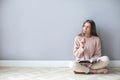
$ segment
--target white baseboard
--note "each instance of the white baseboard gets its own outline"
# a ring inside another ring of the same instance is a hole
[[[66,60],[48,60],[50,61],[46,60],[39,60],[41,61],[35,60],[0,60],[0,66],[17,66],[21,67],[25,66],[30,67],[68,67],[68,65],[70,61]]]
[[[120,60],[113,60],[115,61],[110,61],[109,65],[107,66],[112,67],[120,67]]]
[[[12,66],[23,67],[68,67],[69,62],[71,62],[71,60],[51,60],[53,61],[49,60],[50,61],[46,60],[44,61],[42,60],[38,61],[34,60],[0,60],[0,67],[3,66],[14,67]],[[110,64],[107,66],[112,67],[120,67],[120,60],[118,61],[114,60],[116,61],[110,61]]]

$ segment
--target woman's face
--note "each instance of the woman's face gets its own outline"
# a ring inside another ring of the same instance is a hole
[[[91,24],[88,22],[86,22],[83,26],[83,33],[88,34],[90,34],[91,30]]]

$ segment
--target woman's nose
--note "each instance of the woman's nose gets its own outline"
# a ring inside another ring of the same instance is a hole
[[[85,27],[84,29],[86,30],[88,28]]]

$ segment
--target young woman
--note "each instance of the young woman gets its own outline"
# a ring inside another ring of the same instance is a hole
[[[79,35],[75,37],[74,44],[74,48],[73,52],[76,59],[76,61],[75,62],[71,62],[69,66],[70,66],[75,74],[84,73],[104,73],[104,74],[108,73],[108,69],[105,67],[107,66],[109,62],[109,58],[106,56],[101,56],[101,43],[100,39],[97,34],[96,31],[96,26],[94,21],[92,20],[86,20],[83,24],[82,32]],[[92,61],[97,60],[97,62],[93,63],[80,63],[78,62],[82,60],[88,60]]]

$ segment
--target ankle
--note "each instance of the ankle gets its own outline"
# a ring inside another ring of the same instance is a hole
[[[82,72],[73,71],[75,75],[76,74],[84,74],[86,73]]]
[[[89,69],[91,70],[88,72],[93,74],[97,72],[97,70],[95,69]]]

